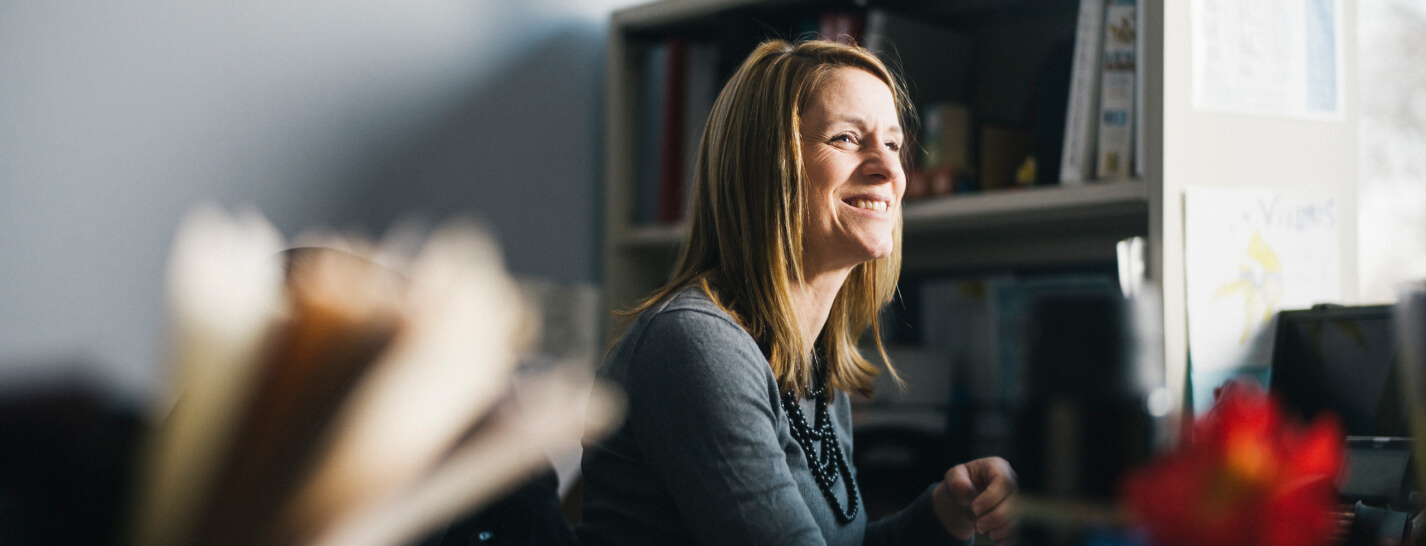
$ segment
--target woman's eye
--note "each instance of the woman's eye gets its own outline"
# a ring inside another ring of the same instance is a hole
[[[855,140],[853,136],[849,134],[843,134],[832,137],[831,141],[835,143],[855,143]]]
[[[887,141],[886,144],[887,148],[895,152],[899,152],[901,149],[901,143],[894,141]]]

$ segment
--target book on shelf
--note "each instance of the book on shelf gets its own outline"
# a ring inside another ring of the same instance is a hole
[[[1135,13],[1135,37],[1136,67],[1134,81],[1134,107],[1132,149],[1132,170],[1134,178],[1142,179],[1144,175],[1143,155],[1144,151],[1144,121],[1145,71],[1141,63],[1145,50],[1145,9],[1137,9]]]
[[[1128,179],[1132,171],[1135,117],[1135,80],[1137,71],[1136,44],[1137,0],[1110,0],[1104,15],[1104,45],[1101,62],[1100,108],[1096,158],[1096,178],[1102,180]]]
[[[634,207],[632,219],[633,225],[646,225],[656,222],[659,197],[659,180],[661,152],[661,132],[663,113],[664,87],[667,79],[668,49],[667,42],[653,43],[644,51],[638,98],[637,141]]]
[[[818,16],[818,36],[821,39],[845,44],[858,43],[862,40],[865,23],[865,18],[861,13],[841,11],[827,11]]]
[[[719,88],[718,51],[716,45],[674,37],[650,45],[644,55],[637,128],[638,141],[635,182],[635,205],[632,220],[634,225],[667,225],[677,223],[685,216],[701,135]]]
[[[1104,18],[1104,0],[1081,0],[1075,33],[1073,64],[1066,115],[1060,173],[1060,183],[1065,184],[1079,184],[1091,179],[1093,175],[1095,142],[1099,102],[1098,90]]]
[[[687,56],[684,73],[686,78],[684,112],[683,158],[679,182],[682,189],[673,221],[679,221],[687,216],[687,209],[693,193],[693,181],[702,136],[710,113],[720,88],[718,68],[719,64],[719,50],[715,44],[691,41],[687,47]]]
[[[680,38],[672,38],[667,41],[668,54],[660,130],[661,146],[659,156],[658,185],[657,222],[664,224],[674,223],[681,217],[683,196],[683,171],[687,81],[686,74],[688,41]]]

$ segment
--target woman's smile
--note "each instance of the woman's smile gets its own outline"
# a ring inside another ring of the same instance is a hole
[[[852,198],[850,199],[844,199],[843,202],[855,208],[868,211],[879,212],[884,212],[888,210],[890,203],[890,199],[864,198]]]

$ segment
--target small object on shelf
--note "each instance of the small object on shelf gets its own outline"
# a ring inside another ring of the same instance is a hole
[[[948,165],[957,176],[976,174],[975,164],[972,160],[972,115],[969,107],[963,104],[941,102],[926,107],[922,114],[923,124],[921,145],[925,152],[922,157],[922,165],[932,169]]]
[[[947,195],[954,193],[956,176],[952,167],[948,165],[943,165],[941,167],[929,172],[928,186],[932,196]]]
[[[972,174],[974,170],[970,160],[970,112],[966,106],[952,103],[936,103],[927,108],[923,117],[924,123],[921,134],[921,154],[919,163],[913,174],[917,179],[917,196],[933,196],[957,193],[957,180],[964,174]]]
[[[903,199],[905,201],[911,201],[925,198],[929,196],[929,174],[922,169],[916,168],[907,173],[907,184]]]
[[[1035,185],[1037,177],[1037,166],[1035,156],[1027,156],[1017,169],[1015,179],[1016,185],[1022,187]]]

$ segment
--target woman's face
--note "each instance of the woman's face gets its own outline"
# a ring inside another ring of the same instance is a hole
[[[802,114],[801,146],[805,169],[806,210],[804,219],[803,266],[814,272],[850,267],[874,259],[889,256],[893,249],[893,236],[905,187],[905,176],[898,156],[904,137],[890,88],[877,77],[862,69],[844,67],[838,69],[815,91]]]

